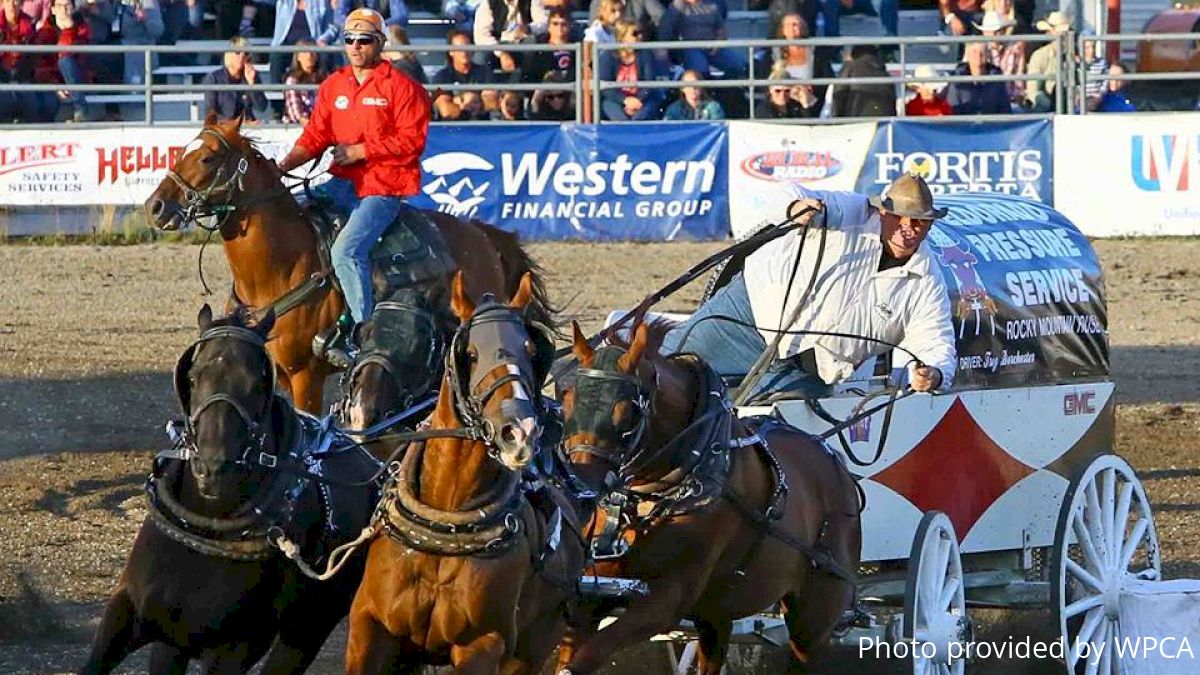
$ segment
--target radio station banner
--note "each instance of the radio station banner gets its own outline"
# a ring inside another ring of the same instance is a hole
[[[730,200],[730,219],[732,234],[737,237],[749,234],[764,224],[781,221],[792,198],[781,188],[787,183],[797,183],[816,190],[852,190],[865,163],[876,132],[876,123],[808,126],[739,122],[729,122],[729,190],[736,198]]]
[[[1170,114],[1140,114],[1061,116],[1056,118],[1054,147],[1057,155],[1056,206],[1091,236],[1150,235],[1200,235],[1200,113],[1174,113]]]
[[[1100,262],[1085,236],[1059,212],[1040,204],[1005,195],[939,195],[937,205],[950,208],[947,216],[936,223],[927,241],[942,271],[951,301],[952,322],[957,342],[958,367],[955,386],[1008,386],[1053,382],[1108,374],[1109,358],[1106,339],[1107,318]]]
[[[1054,165],[1051,123],[1047,120],[1015,122],[971,122],[935,123],[908,121],[894,121],[880,125],[870,150],[870,159],[858,177],[857,191],[875,195],[902,173],[916,173],[925,178],[935,195],[965,192],[988,192],[1016,195],[1053,205]]]
[[[416,206],[499,224],[529,239],[648,240],[716,239],[728,237],[728,216],[725,124],[572,125],[511,127],[467,125],[434,127],[422,160],[422,194],[413,202]]]

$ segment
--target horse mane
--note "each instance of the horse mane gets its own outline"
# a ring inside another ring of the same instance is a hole
[[[667,318],[659,317],[643,323],[646,327],[648,332],[647,336],[648,340],[644,354],[644,358],[654,356],[652,357],[664,358],[660,351],[667,334],[677,327],[677,323]],[[608,343],[629,350],[630,342],[621,337],[619,332],[615,332],[607,338]]]
[[[525,271],[531,274],[533,297],[526,309],[526,316],[531,320],[544,325],[557,335],[562,337],[557,321],[557,315],[561,310],[550,302],[545,286],[544,271],[521,245],[518,235],[506,231],[477,219],[472,219],[470,223],[482,231],[499,254],[506,277],[505,285],[509,298],[516,294]]]

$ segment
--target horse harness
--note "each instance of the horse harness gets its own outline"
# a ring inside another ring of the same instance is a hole
[[[642,533],[663,522],[700,510],[723,498],[756,527],[756,539],[736,568],[734,576],[741,579],[767,535],[807,556],[814,569],[822,570],[854,584],[856,577],[819,545],[828,522],[823,523],[816,547],[799,540],[775,525],[785,511],[789,490],[784,471],[765,438],[772,426],[784,426],[776,420],[763,418],[738,419],[719,375],[705,362],[690,354],[677,354],[669,358],[683,361],[703,378],[704,401],[691,423],[659,449],[641,447],[654,403],[638,377],[617,372],[612,367],[625,351],[616,347],[596,351],[596,367],[577,370],[575,415],[586,409],[587,401],[600,395],[590,387],[615,388],[632,394],[621,398],[632,401],[639,414],[634,428],[624,434],[622,446],[607,449],[581,443],[567,449],[568,454],[592,454],[612,467],[598,511],[603,518],[598,535],[593,539],[592,554],[596,560],[620,558],[628,551],[625,531]],[[764,513],[727,485],[734,451],[753,448],[772,474],[773,490]],[[666,474],[646,484],[633,484],[633,477],[641,470],[678,456],[681,449],[687,449],[683,462],[669,468]]]

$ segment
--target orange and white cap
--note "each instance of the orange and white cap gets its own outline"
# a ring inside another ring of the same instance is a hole
[[[372,33],[378,35],[381,40],[385,38],[384,28],[385,24],[383,16],[378,11],[368,8],[357,8],[349,14],[345,22],[344,33]]]

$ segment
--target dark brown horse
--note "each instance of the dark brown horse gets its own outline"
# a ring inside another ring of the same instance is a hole
[[[696,357],[662,357],[657,350],[670,324],[644,324],[639,317],[634,323],[632,344],[591,348],[576,325],[573,352],[579,363],[577,383],[563,395],[565,447],[579,476],[596,490],[625,487],[631,505],[632,545],[615,572],[647,582],[648,594],[634,599],[614,623],[595,633],[596,615],[582,621],[560,656],[561,673],[591,673],[607,662],[616,651],[678,626],[681,619],[691,618],[700,633],[700,673],[718,675],[725,659],[733,620],[783,602],[794,665],[803,669],[813,653],[825,644],[854,597],[853,575],[859,561],[861,535],[856,488],[846,469],[809,436],[779,423],[749,425],[735,418],[718,377]]]
[[[416,672],[422,663],[451,664],[457,673],[533,673],[544,663],[565,629],[565,616],[583,566],[584,552],[575,514],[560,494],[549,487],[533,493],[522,489],[521,472],[533,458],[539,431],[535,372],[552,358],[553,348],[521,315],[533,298],[531,274],[525,276],[515,297],[506,306],[486,297],[478,306],[466,295],[461,273],[452,284],[452,308],[461,325],[454,338],[428,431],[438,437],[407,449],[402,466],[385,495],[387,534],[372,541],[363,580],[351,610],[346,661],[347,673]]]
[[[248,327],[239,315],[214,321],[206,305],[198,318],[203,335],[180,358],[174,382],[185,421],[177,455],[157,458],[153,480],[148,487],[150,514],[139,531],[121,577],[101,620],[83,674],[109,673],[131,652],[153,642],[149,673],[184,673],[190,659],[200,659],[207,673],[245,673],[269,651],[262,673],[299,673],[309,665],[334,627],[347,612],[363,568],[363,556],[356,557],[332,581],[311,581],[267,542],[272,527],[284,527],[289,535],[309,544],[322,541],[326,526],[317,486],[299,477],[305,468],[298,456],[303,436],[295,411],[283,397],[275,394],[275,367],[263,345],[273,322],[270,313],[259,326]],[[359,510],[354,526],[361,530],[370,517],[375,490],[365,485],[358,496]],[[370,474],[375,461],[363,456]]]
[[[198,146],[180,158],[171,173],[145,202],[144,208],[149,222],[164,230],[178,229],[199,214],[215,214],[234,281],[236,297],[251,308],[264,308],[323,271],[316,234],[303,210],[283,184],[277,167],[240,134],[241,119],[221,123],[211,114],[197,139]],[[279,380],[298,408],[316,414],[322,413],[322,385],[332,366],[312,352],[313,337],[333,324],[345,307],[340,293],[328,292],[329,283],[297,307],[279,316],[269,347],[279,369]],[[513,293],[528,261],[514,235],[475,221],[468,223],[443,213],[425,212],[437,226],[457,266],[473,289],[507,297]]]

